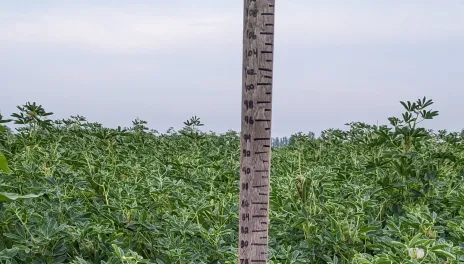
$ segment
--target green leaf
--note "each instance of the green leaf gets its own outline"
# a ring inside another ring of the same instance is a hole
[[[454,248],[453,251],[456,255],[464,256],[464,250],[462,250],[458,248]]]
[[[374,231],[380,229],[376,226],[373,226],[366,225],[362,226],[359,230],[359,233],[365,233],[370,231]]]
[[[0,202],[9,202],[13,201],[26,199],[35,198],[42,196],[45,193],[35,194],[31,194],[21,195],[14,193],[12,193],[0,192]]]
[[[8,123],[12,121],[11,119],[1,119],[3,118],[0,114],[0,124],[3,123]]]
[[[406,110],[411,110],[408,108],[410,107],[406,105],[403,101],[400,101],[400,102]],[[410,104],[408,101],[408,105]]]
[[[432,251],[440,249],[447,248],[450,246],[446,244],[439,244],[441,245],[436,245],[432,247],[431,248]]]
[[[0,152],[0,171],[2,171],[8,174],[12,173],[11,172],[11,171],[8,166],[8,164],[6,158],[2,152]]]
[[[422,233],[419,233],[417,234],[411,239],[409,243],[408,242],[409,247],[415,247],[419,245],[421,245],[429,240],[425,239],[420,239],[420,238],[422,235]]]
[[[455,260],[456,258],[452,253],[439,249],[435,250],[432,250],[433,253],[439,256],[447,257],[447,258]]]
[[[292,261],[295,261],[298,257],[300,255],[300,251],[297,250],[293,252],[292,255]]]
[[[76,257],[76,259],[78,262],[78,264],[90,264],[90,262],[88,262],[85,260],[79,257]]]
[[[394,263],[392,261],[385,258],[381,258],[377,260],[376,259],[375,264],[390,264]]]
[[[21,241],[23,238],[16,234],[8,233],[3,233],[4,236],[10,238],[14,240]]]
[[[408,248],[407,245],[404,244],[400,242],[396,241],[391,241],[387,242],[388,244],[396,246],[407,249]]]
[[[120,258],[124,257],[125,253],[124,255],[124,251],[115,244],[113,244],[111,245],[113,249],[115,254],[116,254],[116,256]]]
[[[18,253],[19,249],[15,247],[10,249],[5,249],[1,251],[0,252],[0,260],[8,260],[14,257]]]

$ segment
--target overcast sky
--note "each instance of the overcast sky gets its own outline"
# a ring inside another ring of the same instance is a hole
[[[179,130],[183,122],[196,114],[205,124],[205,130],[224,132],[230,129],[240,131],[242,36],[242,19],[243,0],[81,0],[77,1],[49,0],[0,0],[0,110],[3,115],[11,115],[17,105],[35,101],[54,113],[56,119],[78,114],[108,126],[129,126],[136,117],[146,120],[151,128],[164,132],[171,126]],[[372,124],[386,122],[387,117],[401,114],[400,100],[415,100],[426,95],[435,101],[434,107],[441,114],[426,127],[459,131],[464,125],[464,2],[460,0],[378,0],[374,1],[348,0],[315,1],[311,0],[276,0],[276,16],[273,103],[273,136],[289,135],[298,131],[318,133],[327,128],[343,128],[346,122],[360,121]]]

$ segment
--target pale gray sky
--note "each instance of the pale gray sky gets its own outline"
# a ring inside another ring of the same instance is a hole
[[[0,112],[6,116],[15,111],[15,106],[34,101],[41,104],[58,118],[78,114],[109,126],[129,126],[137,116],[147,121],[150,127],[163,132],[170,127],[181,128],[182,122],[196,114],[206,124],[205,129],[220,132],[240,129],[242,37],[242,12],[243,0],[126,0],[75,1],[49,0],[0,0]],[[318,1],[308,0],[276,0],[275,59],[273,121],[273,136],[287,135],[299,131],[319,131],[353,121],[385,123],[388,116],[401,114],[400,100],[414,100],[426,96],[436,101],[434,107],[442,114],[427,126],[436,129],[460,130],[463,126],[464,68],[464,2],[460,0],[379,0],[375,1],[347,0]]]

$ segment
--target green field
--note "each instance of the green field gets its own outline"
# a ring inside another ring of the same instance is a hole
[[[111,129],[77,116],[64,120],[56,120],[39,105],[28,104],[19,107],[11,122],[2,124],[7,127],[14,123],[20,127],[12,133],[8,128],[0,131],[0,177],[0,234],[0,263],[237,263],[240,138],[234,131],[222,134],[206,133],[199,131],[200,120],[192,118],[182,130],[163,133],[148,129],[145,121],[135,120],[132,127]],[[431,101],[421,100],[397,105],[406,113],[388,120],[389,126],[375,126],[354,122],[344,130],[328,129],[317,138],[303,134],[293,134],[288,145],[272,149],[271,192],[270,263],[464,263],[464,151],[462,134],[427,130],[421,126],[439,114],[431,108]]]

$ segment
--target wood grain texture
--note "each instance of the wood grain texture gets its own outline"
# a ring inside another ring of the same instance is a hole
[[[241,156],[240,191],[239,238],[238,263],[242,264],[261,263],[268,263],[268,257],[269,200],[271,156],[271,130],[272,108],[273,63],[274,41],[274,22],[275,0],[245,0],[244,7],[243,42],[243,69],[241,131]]]

